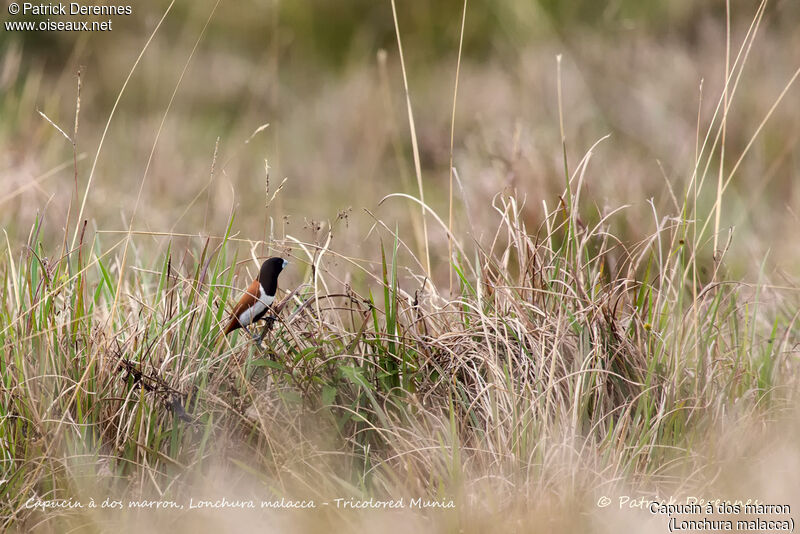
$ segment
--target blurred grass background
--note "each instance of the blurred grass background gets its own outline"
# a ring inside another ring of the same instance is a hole
[[[285,176],[289,181],[269,213],[277,233],[302,234],[309,221],[332,220],[341,209],[355,208],[344,236],[355,238],[370,221],[360,208],[373,208],[384,195],[397,191],[417,194],[390,2],[362,1],[342,3],[275,1],[219,6],[176,94],[144,185],[138,229],[219,234],[233,209],[241,236],[254,239],[266,236],[264,159],[270,160],[273,190]],[[652,227],[648,197],[661,209],[672,205],[667,184],[679,191],[693,171],[699,109],[702,125],[711,119],[723,85],[725,48],[725,3],[608,1],[469,2],[455,126],[455,164],[467,192],[480,204],[506,186],[527,197],[526,215],[541,221],[541,199],[553,203],[564,186],[556,92],[556,54],[562,54],[566,144],[573,165],[600,136],[612,134],[597,152],[588,184],[589,212],[630,203],[629,228]],[[37,108],[69,132],[75,118],[76,72],[82,68],[82,101],[77,148],[85,157],[79,163],[78,196],[82,197],[99,138],[124,79],[169,2],[135,4],[132,16],[115,17],[112,33],[2,33],[1,126],[3,195],[1,220],[11,237],[26,235],[37,210],[46,205],[50,221],[63,221],[75,189],[71,145],[36,113]],[[172,92],[214,2],[177,2],[134,72],[109,129],[87,204],[87,217],[103,229],[125,228],[154,138]],[[743,274],[758,266],[766,250],[785,269],[797,264],[798,250],[770,238],[792,232],[798,225],[798,107],[787,102],[765,126],[726,193],[721,228],[737,227],[733,268]],[[448,0],[439,2],[400,1],[397,6],[420,145],[426,200],[441,214],[447,210],[450,117],[462,3]],[[725,161],[730,169],[798,64],[800,8],[795,1],[771,1],[729,115]],[[732,50],[737,51],[756,9],[749,1],[732,2]],[[378,213],[408,230],[410,206],[391,200]],[[60,236],[60,225],[46,225],[45,235]],[[266,122],[270,126],[245,145],[252,132]],[[210,171],[218,138],[219,148],[213,179]],[[379,50],[387,50],[385,69],[378,59]],[[709,210],[714,194],[700,197]],[[624,236],[639,237],[627,228],[617,228]],[[358,239],[344,240],[358,252]],[[461,209],[455,224],[467,222]],[[486,224],[481,208],[475,222]],[[445,240],[434,228],[431,239]],[[440,271],[447,261],[433,261]]]

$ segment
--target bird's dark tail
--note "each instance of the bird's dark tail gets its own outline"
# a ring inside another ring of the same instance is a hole
[[[230,321],[227,326],[223,332],[223,335],[226,335],[235,330],[241,327],[241,326],[237,318],[233,317]]]

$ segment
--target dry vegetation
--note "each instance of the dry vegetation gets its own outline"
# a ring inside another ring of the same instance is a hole
[[[665,532],[665,518],[616,506],[618,495],[749,499],[799,506],[797,437],[798,349],[798,176],[798,9],[791,3],[734,4],[728,33],[725,12],[701,11],[691,24],[691,1],[668,16],[684,33],[636,31],[637,19],[624,19],[616,32],[558,26],[557,17],[516,2],[494,13],[502,23],[480,51],[480,25],[468,24],[453,117],[453,84],[458,55],[460,4],[442,22],[454,45],[433,58],[424,51],[439,42],[402,5],[396,20],[387,4],[381,24],[399,23],[405,71],[395,42],[379,54],[362,30],[333,67],[296,60],[310,27],[289,7],[282,23],[272,12],[270,42],[253,53],[247,26],[199,1],[193,9],[177,6],[134,64],[163,12],[155,10],[112,36],[78,36],[60,66],[30,42],[2,36],[2,213],[5,247],[0,265],[0,399],[0,509],[3,528],[41,532],[303,530],[430,532],[542,531]],[[32,497],[75,501],[241,499],[420,498],[455,503],[455,509],[356,512],[326,508],[310,512],[249,510],[36,510],[24,505]],[[244,336],[218,337],[228,311],[263,257],[282,254],[292,262],[281,278],[280,311],[260,351]],[[517,42],[524,25],[510,19],[529,20],[542,37]],[[603,494],[615,500],[607,510],[595,505]],[[410,130],[405,79],[415,120]]]

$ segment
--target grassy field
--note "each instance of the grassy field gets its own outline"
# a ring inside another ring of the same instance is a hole
[[[0,37],[0,222],[0,345],[0,525],[11,532],[318,532],[667,532],[670,516],[651,512],[649,502],[724,501],[800,506],[797,408],[800,346],[800,205],[799,8],[792,2],[670,3],[663,8],[622,0],[598,10],[595,2],[442,3],[435,8],[359,1],[337,10],[322,2],[249,6],[247,16],[215,1],[138,5],[107,34],[3,33]],[[219,336],[230,311],[264,258],[277,254],[291,261],[280,280],[276,320],[259,349],[245,335]],[[793,520],[792,511],[750,514],[715,509],[708,520]]]

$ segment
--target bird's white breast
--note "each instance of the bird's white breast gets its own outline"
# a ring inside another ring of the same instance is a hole
[[[259,284],[260,298],[254,302],[252,306],[242,312],[238,317],[239,323],[243,326],[247,326],[252,323],[253,319],[260,314],[273,303],[275,297],[267,295],[266,294],[261,286]]]

